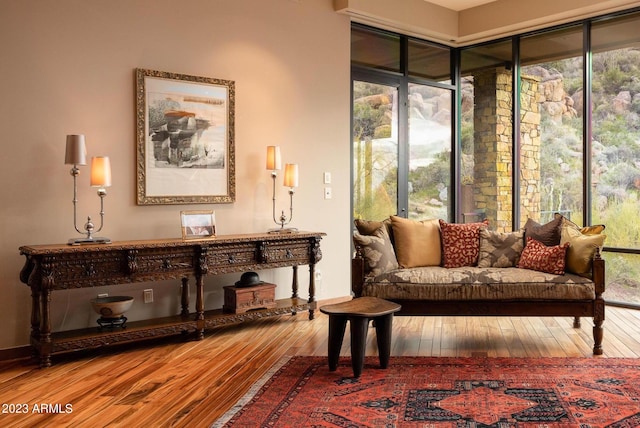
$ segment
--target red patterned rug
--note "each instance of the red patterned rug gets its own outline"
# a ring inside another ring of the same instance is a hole
[[[377,358],[368,356],[360,379],[353,379],[350,359],[341,359],[337,371],[329,372],[326,357],[294,357],[283,360],[226,415],[212,427],[419,427],[440,428],[525,427],[536,428],[577,427],[581,428],[626,427],[640,427],[640,359],[588,358],[470,358],[392,357],[388,369],[379,369]]]

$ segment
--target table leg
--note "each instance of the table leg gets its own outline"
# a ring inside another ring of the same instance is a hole
[[[199,341],[200,340],[204,339],[204,295],[203,276],[199,274],[196,277],[196,337]]]
[[[352,366],[355,379],[356,378],[360,377],[364,365],[366,342],[369,319],[365,317],[351,317],[350,320]]]
[[[181,315],[185,317],[189,315],[189,296],[188,281],[188,277],[184,277],[182,278],[181,301]]]
[[[330,371],[335,371],[337,368],[339,356],[343,341],[346,326],[347,318],[343,316],[335,315],[329,315],[329,329],[328,352],[328,362]]]
[[[313,304],[315,301],[315,264],[311,263],[309,266],[310,277],[309,282],[309,297],[308,301],[309,305],[309,320],[314,320],[314,309],[315,305]]]
[[[42,368],[51,366],[52,341],[51,336],[50,306],[51,298],[51,291],[48,289],[44,289],[41,294],[41,322],[39,342],[40,341],[39,347],[40,349],[40,367]]]
[[[379,352],[379,357],[380,365],[383,369],[388,367],[390,356],[391,345],[392,329],[393,314],[387,314],[389,315],[382,316],[375,319],[376,336]]]

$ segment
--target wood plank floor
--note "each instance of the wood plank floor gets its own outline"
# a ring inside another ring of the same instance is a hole
[[[53,367],[41,371],[31,360],[0,363],[0,427],[120,427],[206,427],[231,407],[280,357],[294,355],[327,356],[327,317],[317,311],[317,318],[310,322],[305,314],[260,320],[239,326],[228,326],[208,332],[204,340],[184,342],[176,338],[123,349],[79,354],[65,358],[55,358]],[[572,328],[572,318],[466,317],[395,317],[393,331],[392,356],[548,357],[592,357],[591,319],[584,319],[580,329]],[[605,320],[604,356],[595,358],[640,357],[640,311],[608,307]],[[367,355],[376,355],[375,333],[371,332],[367,344]],[[43,413],[43,404],[60,407],[69,413]],[[341,353],[349,356],[348,331]]]

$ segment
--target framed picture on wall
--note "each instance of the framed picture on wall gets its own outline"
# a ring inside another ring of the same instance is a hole
[[[215,211],[198,210],[193,211],[181,211],[181,221],[182,239],[195,239],[212,238],[216,236]]]
[[[235,201],[235,170],[234,125],[235,85],[233,81],[142,69],[136,69],[136,150],[137,204],[142,205],[211,203],[230,203]]]

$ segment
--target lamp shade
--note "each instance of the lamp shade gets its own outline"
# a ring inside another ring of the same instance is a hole
[[[280,146],[268,146],[267,151],[266,170],[281,170],[281,163]]]
[[[86,150],[85,139],[84,135],[67,135],[66,140],[65,160],[65,164],[80,165],[86,165]]]
[[[110,161],[108,156],[100,156],[98,157],[92,157],[91,162],[91,174],[90,185],[94,187],[111,187],[111,170]]]
[[[298,164],[286,164],[284,174],[284,186],[292,188],[298,187],[298,179],[299,181],[298,172]]]

